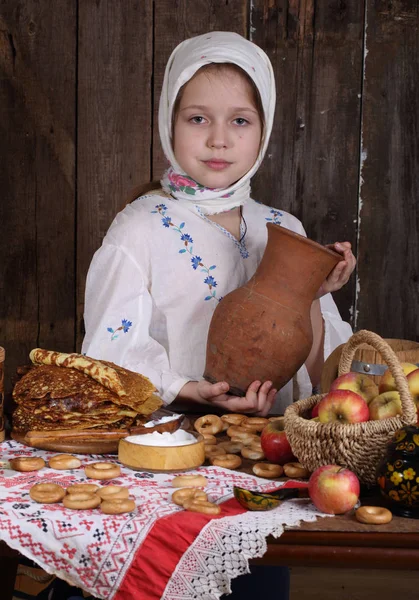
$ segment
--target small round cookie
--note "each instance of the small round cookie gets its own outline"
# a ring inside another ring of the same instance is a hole
[[[11,459],[9,462],[12,469],[16,471],[23,472],[27,472],[36,471],[42,469],[46,464],[44,460],[40,457],[19,457]]]
[[[50,468],[60,470],[67,470],[76,469],[81,466],[82,462],[79,458],[73,455],[69,454],[57,454],[49,459],[48,464]]]

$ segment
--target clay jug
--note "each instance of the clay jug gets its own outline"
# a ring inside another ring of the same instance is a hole
[[[310,307],[323,281],[343,256],[277,224],[268,223],[268,241],[263,257],[253,277],[244,285],[226,295],[215,309],[210,325],[207,343],[204,377],[209,382],[226,381],[230,384],[230,394],[243,396],[252,381],[272,381],[275,388],[280,389],[290,380],[308,357],[312,344],[312,330],[310,316]]]

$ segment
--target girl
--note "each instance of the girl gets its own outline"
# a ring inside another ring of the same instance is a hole
[[[324,358],[338,345],[350,338],[351,328],[341,318],[329,292],[340,289],[356,266],[349,242],[337,243],[332,247],[345,256],[322,285],[311,311],[314,340],[307,362],[278,394],[270,381],[251,383],[244,399],[229,395],[227,382],[208,383],[203,378],[207,334],[213,311],[222,297],[243,284],[253,275],[262,257],[267,241],[266,222],[274,222],[305,236],[302,224],[290,214],[256,203],[250,196],[250,180],[260,165],[268,145],[275,109],[275,83],[271,62],[262,50],[236,33],[213,32],[184,41],[173,51],[166,68],[159,108],[159,131],[164,152],[170,164],[161,181],[161,189],[138,198],[117,215],[91,264],[87,278],[85,312],[86,333],[82,351],[90,356],[111,361],[150,377],[165,403],[197,403],[213,405],[229,411],[262,415],[281,411],[297,397],[307,397],[318,383]]]

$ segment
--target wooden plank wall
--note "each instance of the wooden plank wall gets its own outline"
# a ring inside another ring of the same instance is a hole
[[[7,388],[16,365],[26,363],[29,349],[38,346],[64,351],[79,350],[83,334],[83,302],[85,278],[89,262],[117,211],[123,206],[133,187],[159,177],[165,163],[158,140],[157,109],[165,63],[175,45],[183,39],[210,30],[233,30],[249,38],[266,50],[272,60],[277,80],[278,103],[274,129],[267,157],[253,184],[254,198],[291,212],[302,220],[310,237],[324,243],[349,238],[358,256],[358,269],[347,286],[334,296],[343,315],[356,329],[369,328],[386,337],[419,340],[418,282],[419,270],[419,133],[418,52],[419,0],[360,0],[353,2],[310,0],[54,0],[2,0],[0,7],[0,260],[0,344],[6,348]]]

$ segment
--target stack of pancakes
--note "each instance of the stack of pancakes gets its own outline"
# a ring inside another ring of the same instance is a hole
[[[161,407],[163,401],[153,393],[157,390],[146,377],[109,362],[100,361],[78,354],[64,354],[40,349],[32,350],[30,357],[34,363],[28,371],[15,385],[13,395],[17,407],[13,414],[13,431],[20,433],[31,431],[72,430],[123,430],[143,424],[149,420],[149,415]]]

